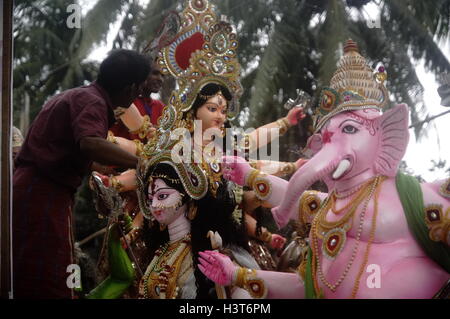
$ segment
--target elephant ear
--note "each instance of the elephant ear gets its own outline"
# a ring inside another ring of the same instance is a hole
[[[375,120],[374,126],[379,132],[379,143],[377,155],[375,162],[375,170],[380,174],[391,177],[395,176],[397,172],[399,164],[405,153],[409,139],[408,122],[409,116],[407,104],[400,104],[389,110]]]
[[[323,145],[321,135],[316,133],[317,134],[314,134],[308,138],[306,146],[303,152],[306,156],[310,156],[311,157],[315,154],[321,149]]]

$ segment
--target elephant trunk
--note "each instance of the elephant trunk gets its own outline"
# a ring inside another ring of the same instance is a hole
[[[349,168],[350,164],[346,159],[342,161],[343,155],[336,155],[341,153],[338,148],[331,144],[329,144],[324,147],[312,158],[298,170],[291,178],[287,187],[288,191],[284,195],[284,197],[279,206],[273,208],[272,212],[279,227],[284,227],[296,211],[298,201],[303,192],[309,188],[313,183],[319,180],[330,179],[333,172],[333,178],[338,178]]]

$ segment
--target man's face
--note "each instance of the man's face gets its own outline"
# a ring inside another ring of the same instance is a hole
[[[114,101],[112,101],[113,105],[115,105],[115,116],[118,117],[124,112],[139,95],[139,86],[135,84],[133,84],[126,87],[115,96]]]
[[[151,93],[158,93],[160,90],[162,86],[163,82],[163,76],[160,68],[156,62],[154,62],[152,66],[152,70],[144,83],[143,82],[142,88],[142,92],[145,97],[149,97]]]

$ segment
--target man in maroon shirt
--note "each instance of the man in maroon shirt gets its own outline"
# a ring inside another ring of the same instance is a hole
[[[106,141],[108,129],[112,126],[118,114],[128,107],[139,94],[138,89],[148,76],[151,68],[148,59],[134,51],[126,50],[115,50],[101,63],[97,80],[90,85],[65,91],[49,100],[44,106],[31,126],[15,162],[16,166],[13,179],[13,292],[15,298],[73,298],[73,281],[67,278],[73,271],[73,253],[72,211],[74,195],[92,161],[127,168],[134,168],[138,162],[136,157],[122,150],[116,145]]]
[[[138,98],[133,101],[142,116],[148,115],[152,124],[157,126],[157,119],[161,116],[164,106],[163,102],[151,98],[151,93],[157,93],[160,91],[163,81],[163,76],[159,66],[155,60],[152,65],[152,69],[148,77],[141,87],[143,93]],[[140,138],[135,134],[130,133],[128,129],[121,120],[118,120],[114,126],[110,129],[115,136],[121,137],[133,140]]]

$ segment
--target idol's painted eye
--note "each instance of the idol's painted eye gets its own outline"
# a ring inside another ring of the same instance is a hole
[[[157,198],[159,199],[157,200],[164,200],[169,197],[169,194],[163,193],[162,194],[158,194]]]
[[[210,107],[209,105],[208,110],[211,112],[216,112],[217,108],[215,107]]]
[[[222,112],[222,114],[226,115],[227,113],[227,109],[224,109],[220,112]]]
[[[347,125],[343,127],[342,132],[348,134],[354,134],[358,132],[359,130],[355,127],[351,125]]]

